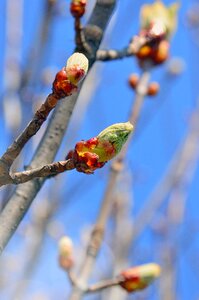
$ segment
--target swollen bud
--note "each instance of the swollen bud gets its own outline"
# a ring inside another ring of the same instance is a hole
[[[72,240],[68,237],[67,236],[63,236],[59,241],[58,247],[59,257],[59,263],[60,267],[66,270],[70,269],[73,265],[74,264],[73,257],[73,244]]]
[[[139,80],[139,76],[136,74],[131,74],[129,78],[128,82],[131,88],[132,87],[134,90],[136,88]]]
[[[53,83],[53,91],[54,95],[58,98],[61,98],[69,96],[76,92],[78,83],[86,76],[88,69],[88,60],[84,54],[80,53],[75,53],[71,56],[70,56],[67,62],[66,67],[57,73],[55,79]]]
[[[160,87],[158,83],[156,82],[151,82],[148,87],[147,94],[147,95],[151,96],[155,96],[159,91]]]
[[[85,12],[86,2],[88,1],[84,0],[72,0],[71,3],[70,7],[70,11],[74,18],[79,18],[83,16]]]
[[[97,149],[97,153],[99,156],[100,161],[106,161],[111,159],[115,156],[121,151],[122,147],[126,142],[130,134],[133,130],[133,125],[129,122],[125,122],[127,123],[117,123],[108,127],[105,129],[97,136],[99,144]],[[110,153],[109,151],[106,151],[106,144],[109,143],[113,146],[114,150],[114,153]]]
[[[160,276],[161,270],[160,266],[154,263],[150,263],[148,264],[147,264],[131,268],[124,271],[120,274],[121,279],[120,286],[130,293],[139,290],[141,290],[145,288],[151,284],[156,278]]]
[[[86,141],[81,141],[77,143],[74,150],[70,151],[66,158],[67,159],[73,159],[77,171],[86,173],[87,174],[91,174],[97,169],[103,167],[105,163],[116,156],[120,151],[123,145],[124,145],[133,129],[133,125],[129,122],[124,123],[120,123],[112,125],[108,127],[104,130],[96,137],[90,139]]]
[[[88,60],[84,54],[76,52],[71,56],[70,57],[67,61],[66,68],[65,66],[66,73],[70,82],[75,85],[79,83],[86,75],[88,70]]]

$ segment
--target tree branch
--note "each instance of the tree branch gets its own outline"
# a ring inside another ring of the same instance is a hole
[[[112,60],[121,59],[135,55],[136,55],[140,48],[145,45],[151,42],[153,42],[154,39],[148,37],[142,36],[134,36],[130,42],[128,46],[120,50],[110,49],[112,50],[101,50],[101,49],[97,51],[97,55],[96,59],[100,61],[108,61]]]
[[[56,95],[52,93],[52,94],[48,95],[47,99],[46,100],[36,112],[33,118],[27,126],[23,131],[8,148],[5,153],[4,153],[0,159],[0,173],[1,171],[0,180],[0,186],[7,183],[3,183],[10,180],[8,179],[10,179],[12,183],[12,179],[9,173],[10,168],[15,160],[31,137],[37,133],[53,108],[55,107],[59,99]]]
[[[29,181],[36,178],[41,177],[45,177],[54,176],[64,172],[70,170],[74,169],[75,167],[74,161],[71,159],[67,159],[69,160],[56,162],[40,167],[21,172],[17,172],[10,175],[10,179],[9,179],[8,183],[17,184],[21,184]]]
[[[57,105],[43,138],[40,143],[31,163],[31,168],[36,168],[44,164],[51,163],[53,160],[58,150],[69,122],[72,112],[77,100],[78,94],[75,94],[63,101]],[[6,205],[0,216],[0,253],[1,253],[26,213],[33,200],[44,183],[45,179],[34,179],[34,180],[19,186]],[[92,49],[92,53],[87,53],[91,68],[95,60],[96,54],[103,36],[103,34],[115,6],[115,0],[98,0],[95,6],[88,24],[84,30],[87,42]]]

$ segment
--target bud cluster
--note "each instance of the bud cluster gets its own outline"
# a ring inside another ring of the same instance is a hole
[[[158,65],[166,61],[169,55],[169,40],[171,36],[175,30],[177,21],[177,14],[178,4],[175,3],[167,7],[160,1],[155,1],[154,4],[144,5],[142,7],[140,16],[141,22],[141,29],[139,35],[141,38],[145,37],[149,42],[138,50],[137,57],[142,64],[143,60],[150,60],[153,64]]]

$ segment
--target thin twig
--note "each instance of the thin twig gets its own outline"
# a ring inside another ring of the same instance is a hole
[[[0,178],[0,185],[3,185],[5,181],[11,179],[12,182],[12,180],[9,174],[10,167],[11,167],[14,161],[20,153],[21,152],[23,148],[33,135],[35,135],[42,125],[48,116],[51,111],[56,105],[59,99],[55,94],[49,94],[46,100],[36,112],[33,118],[27,126],[23,131],[7,149],[0,159],[0,169],[1,173]]]
[[[102,61],[108,61],[112,60],[121,59],[132,56],[137,54],[140,48],[149,43],[153,41],[151,38],[142,36],[134,36],[132,40],[130,42],[128,46],[120,50],[110,49],[112,50],[103,50],[101,49],[97,51],[97,60]]]
[[[69,122],[73,110],[77,100],[78,94],[74,94],[73,96],[67,98],[67,101],[63,101],[57,105],[43,138],[40,143],[31,163],[31,168],[37,168],[44,164],[47,164],[52,162],[58,150]],[[33,200],[41,188],[46,178],[42,179],[35,179],[17,187],[16,191],[8,201],[0,215],[0,253],[1,253],[14,233],[16,229],[26,213]],[[115,6],[115,0],[98,1],[98,0],[95,5],[93,12],[86,27],[84,29],[85,36],[89,35],[89,45],[92,49],[92,53],[88,55],[90,69],[95,61],[95,59],[97,50],[103,37],[103,33],[106,27]]]
[[[40,167],[21,172],[17,172],[10,175],[10,178],[8,183],[17,184],[21,184],[29,181],[36,178],[44,177],[55,176],[66,171],[74,169],[75,167],[74,161],[71,159],[69,159],[65,161],[60,161],[45,165],[45,166]]]
[[[76,51],[90,53],[92,52],[92,50],[88,43],[86,41],[85,34],[81,24],[81,19],[79,18],[75,18],[75,39],[76,47]]]
[[[86,293],[91,293],[98,292],[105,289],[115,286],[117,286],[120,282],[121,284],[121,278],[119,277],[115,277],[117,278],[108,279],[101,281],[92,285],[90,285],[86,291]]]

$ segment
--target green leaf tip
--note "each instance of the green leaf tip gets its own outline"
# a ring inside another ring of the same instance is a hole
[[[97,137],[99,141],[109,141],[113,146],[114,144],[115,151],[115,155],[117,155],[120,151],[122,147],[126,142],[129,136],[133,130],[133,126],[130,122],[126,122],[124,123],[117,123],[110,126],[103,130]]]

